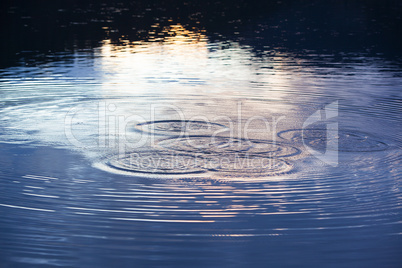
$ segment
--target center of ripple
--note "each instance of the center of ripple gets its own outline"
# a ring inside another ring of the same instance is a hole
[[[191,137],[170,138],[159,141],[158,145],[166,149],[178,151],[207,154],[217,154],[240,153],[246,153],[251,155],[256,154],[266,157],[270,157],[274,158],[294,156],[300,154],[300,150],[294,147],[282,144],[274,141],[256,140],[250,140],[226,137],[200,136],[189,136]]]
[[[159,121],[152,121],[140,123],[135,125],[135,129],[138,131],[155,134],[162,135],[173,135],[175,136],[183,134],[204,135],[209,135],[214,133],[217,131],[221,132],[229,129],[221,124],[206,121],[184,120],[161,120]]]

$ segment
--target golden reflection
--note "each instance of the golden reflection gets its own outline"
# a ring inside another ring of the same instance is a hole
[[[150,27],[154,29],[148,32],[148,41],[161,41],[166,43],[179,45],[185,43],[190,43],[194,44],[207,41],[207,38],[205,34],[205,30],[196,28],[194,27],[190,30],[187,29],[180,24],[170,25],[166,26],[162,26],[158,23],[156,23]]]
[[[106,56],[112,56],[117,53],[127,50],[134,53],[137,52],[142,52],[141,48],[147,47],[156,43],[159,45],[169,45],[170,47],[174,46],[194,44],[198,48],[205,48],[207,44],[208,40],[207,36],[205,34],[205,30],[196,28],[194,27],[190,30],[179,24],[164,26],[160,26],[158,22],[150,27],[154,30],[148,31],[147,35],[141,40],[132,41],[122,36],[117,43],[112,44],[110,40],[104,40],[102,48],[102,54]]]

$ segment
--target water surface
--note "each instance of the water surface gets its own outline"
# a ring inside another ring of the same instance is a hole
[[[0,267],[62,266],[73,267],[108,267],[116,265],[123,267],[223,267],[398,267],[401,262],[401,155],[401,80],[400,57],[391,59],[377,46],[371,50],[335,48],[329,51],[281,46],[253,28],[257,25],[262,29],[283,15],[279,11],[268,18],[237,23],[243,28],[225,36],[218,36],[213,27],[194,26],[165,18],[150,23],[141,39],[121,36],[118,42],[111,36],[102,38],[95,47],[43,53],[38,51],[18,52],[28,56],[15,58],[16,62],[0,70],[0,164]]]

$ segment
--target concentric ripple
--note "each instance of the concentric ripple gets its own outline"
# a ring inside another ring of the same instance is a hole
[[[201,136],[192,136],[188,137],[183,137],[177,138],[177,137],[160,140],[158,143],[158,145],[166,149],[177,151],[191,152],[193,153],[202,152],[203,154],[220,153],[227,153],[246,152],[251,148],[251,144],[245,140],[233,138],[225,137]]]
[[[245,153],[212,154],[208,155],[202,154],[180,153],[169,151],[163,151],[153,150],[155,151],[133,152],[120,156],[117,155],[109,158],[97,166],[102,169],[121,174],[146,176],[155,177],[166,176],[169,178],[175,178],[185,176],[193,176],[198,175],[204,177],[221,177],[244,178],[279,175],[288,173],[293,169],[293,165],[286,161],[279,159]]]
[[[255,140],[250,140],[226,137],[198,136],[189,136],[191,137],[170,138],[159,141],[158,145],[166,149],[178,151],[203,153],[206,154],[217,154],[238,153],[257,154],[272,158],[293,156],[301,153],[299,149],[273,141]]]
[[[291,172],[293,168],[293,165],[286,161],[278,159],[263,157],[255,155],[245,154],[239,154],[230,154],[220,155],[214,158],[208,158],[207,167],[210,171],[217,172],[214,175],[221,177],[229,177],[233,178],[240,177],[245,178],[267,176],[273,176],[285,174]]]
[[[201,159],[203,159],[197,155],[185,154],[178,154],[170,152],[154,150],[156,151],[133,152],[120,156],[115,156],[110,158],[106,163],[110,168],[132,173],[160,175],[174,175],[193,174],[202,173],[206,171],[203,167]]]
[[[184,120],[161,120],[159,121],[152,121],[141,123],[135,125],[135,129],[139,131],[149,133],[163,135],[174,135],[189,134],[191,133],[204,135],[211,134],[217,131],[221,131],[222,132],[228,130],[228,128],[221,124],[206,121]]]
[[[303,143],[317,150],[334,150],[346,152],[372,152],[385,150],[389,148],[388,144],[375,137],[370,134],[352,130],[337,130],[339,131],[328,129],[294,129],[283,131],[278,133],[278,137],[298,143]]]
[[[267,157],[277,158],[284,157],[290,157],[299,155],[301,152],[298,148],[274,141],[258,140],[250,140],[251,147],[248,151],[248,153],[253,154],[263,155]]]

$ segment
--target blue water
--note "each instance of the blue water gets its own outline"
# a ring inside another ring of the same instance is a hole
[[[283,16],[279,11],[270,19],[239,23],[243,28],[225,37],[203,27],[198,28],[161,18],[162,23],[152,22],[145,37],[137,41],[122,35],[118,41],[105,37],[94,47],[69,51],[26,51],[0,70],[0,267],[334,267],[400,267],[402,246],[401,198],[402,160],[402,98],[400,58],[390,59],[385,52],[342,48],[338,50],[303,49],[272,45],[267,36],[248,28],[277,20]]]

